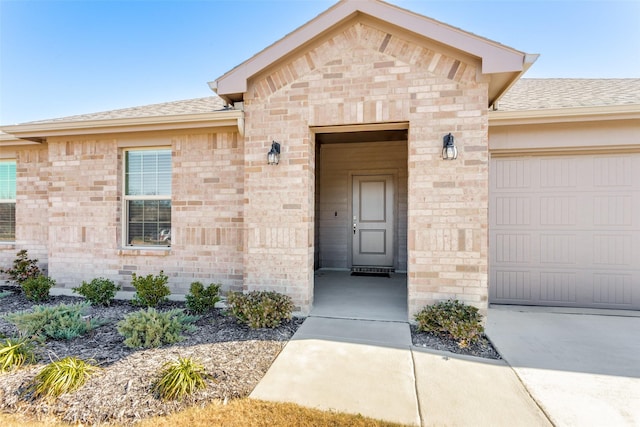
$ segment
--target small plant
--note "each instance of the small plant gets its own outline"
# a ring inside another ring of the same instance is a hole
[[[29,388],[33,393],[34,398],[55,398],[65,393],[74,391],[81,387],[92,374],[100,369],[89,361],[85,361],[76,357],[66,357],[50,363],[43,368],[35,377]]]
[[[204,366],[190,358],[185,358],[179,357],[176,361],[168,362],[164,365],[159,378],[154,384],[153,389],[162,399],[167,400],[180,398],[191,394],[197,390],[206,388],[205,379],[207,376]]]
[[[55,286],[55,280],[44,275],[40,275],[35,277],[31,277],[22,282],[21,285],[26,298],[31,301],[38,302],[46,301],[49,297],[50,289]]]
[[[195,328],[190,324],[196,321],[199,317],[186,315],[181,309],[175,309],[164,312],[160,312],[153,308],[149,308],[126,315],[117,325],[117,329],[120,334],[125,337],[124,343],[127,347],[134,348],[147,348],[158,347],[165,344],[172,344],[183,340],[182,332],[192,332]]]
[[[199,282],[192,282],[190,288],[190,293],[186,295],[186,306],[189,311],[194,313],[201,314],[214,308],[216,303],[220,300],[219,291],[221,284],[211,284],[206,288],[204,288],[203,284]]]
[[[27,250],[22,249],[18,252],[13,262],[13,267],[8,269],[0,269],[0,273],[8,274],[9,279],[5,282],[12,283],[22,284],[26,280],[30,278],[34,278],[40,275],[41,271],[37,264],[38,260],[36,259],[29,259]]]
[[[49,338],[54,339],[63,339],[68,340],[84,334],[104,323],[97,319],[91,319],[83,317],[88,307],[88,303],[81,303],[77,304],[60,304],[56,306],[34,306],[31,311],[11,313],[3,316],[15,325],[23,336],[45,339]]]
[[[135,305],[147,307],[156,307],[161,303],[167,301],[167,296],[170,295],[170,291],[167,285],[168,281],[168,277],[160,270],[160,274],[156,276],[150,274],[146,276],[137,276],[134,272],[132,275],[132,285],[136,290],[132,303]]]
[[[26,363],[34,363],[36,359],[33,349],[33,345],[29,339],[25,338],[14,339],[10,338],[6,338],[0,345],[0,373],[19,368]]]
[[[430,332],[436,334],[449,336],[458,342],[459,347],[464,348],[479,341],[484,331],[482,324],[482,317],[479,313],[477,308],[467,305],[456,300],[447,300],[436,304],[424,307],[420,312],[415,315],[418,330],[424,332]]]
[[[12,294],[12,292],[6,291],[0,291],[0,299],[8,296]]]
[[[112,280],[103,278],[96,278],[88,283],[83,281],[81,286],[73,289],[72,291],[83,296],[93,305],[109,306],[115,297],[116,292],[120,290],[120,286],[116,286]]]
[[[274,328],[279,326],[283,321],[291,318],[291,313],[294,307],[291,298],[285,295],[276,292],[264,291],[253,291],[246,294],[236,292],[232,292],[227,295],[227,302],[230,314],[236,318],[239,322],[246,324],[251,328]]]

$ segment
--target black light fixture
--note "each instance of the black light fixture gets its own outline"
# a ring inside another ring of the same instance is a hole
[[[280,153],[280,145],[277,141],[272,141],[272,144],[271,149],[268,153],[267,157],[269,166],[270,165],[276,165],[279,163]]]
[[[443,146],[442,155],[444,160],[453,160],[457,158],[457,149],[454,144],[454,136],[450,133],[445,135],[443,139]]]

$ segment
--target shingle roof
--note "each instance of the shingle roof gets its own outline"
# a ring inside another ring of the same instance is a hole
[[[640,104],[640,79],[553,79],[525,79],[519,80],[498,102],[498,111],[507,111],[552,109]]]
[[[518,111],[567,108],[640,104],[640,79],[521,79],[501,98],[498,104],[498,111]],[[204,113],[222,110],[225,102],[218,96],[207,97],[169,102],[87,114],[30,122],[25,124],[41,124],[67,122],[153,117]]]
[[[41,124],[63,122],[77,122],[97,120],[107,120],[167,116],[205,113],[222,110],[225,104],[221,97],[215,96],[208,97],[153,104],[122,109],[86,114],[65,117],[46,120],[29,122],[28,124]]]

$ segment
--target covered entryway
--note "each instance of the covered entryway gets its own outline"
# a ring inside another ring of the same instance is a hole
[[[380,1],[341,1],[338,4],[209,84],[224,100],[245,112],[236,122],[242,131],[243,169],[241,194],[243,199],[243,290],[268,289],[290,294],[300,311],[309,313],[314,301],[314,272],[321,268],[350,270],[359,264],[386,264],[360,267],[407,272],[408,313],[415,314],[426,304],[453,297],[484,309],[487,304],[488,110],[537,58]],[[354,260],[353,177],[390,175],[394,198],[391,230],[361,237],[367,253],[390,255],[390,260]],[[460,159],[454,162],[442,159],[443,136],[454,134]],[[267,164],[265,157],[276,140],[282,149],[278,164]]]
[[[369,267],[387,271],[407,272],[407,164],[408,160],[407,141],[407,124],[394,124],[400,129],[371,130],[339,132],[340,127],[332,127],[333,132],[322,132],[327,129],[316,129],[316,177],[315,268],[351,270],[355,267]]]
[[[406,124],[397,129],[367,130],[340,132],[340,127],[332,127],[333,132],[321,132],[327,129],[316,129],[316,202],[314,304],[312,315],[334,317],[406,321],[407,316],[407,130]]]
[[[496,157],[491,160],[490,187],[490,300],[494,303],[628,309],[640,309],[640,153],[600,154],[582,154],[578,152],[572,155],[548,155]]]

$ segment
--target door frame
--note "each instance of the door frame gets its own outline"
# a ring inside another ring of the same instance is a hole
[[[349,269],[353,268],[353,240],[352,236],[353,232],[353,176],[359,176],[392,175],[393,183],[394,198],[392,207],[393,215],[392,227],[394,232],[392,245],[393,251],[393,268],[397,268],[398,262],[398,203],[399,195],[398,180],[399,172],[397,168],[386,168],[384,169],[352,169],[348,170],[348,181],[347,185],[348,189],[347,193],[349,220],[345,232],[349,237],[347,240],[347,265]]]

